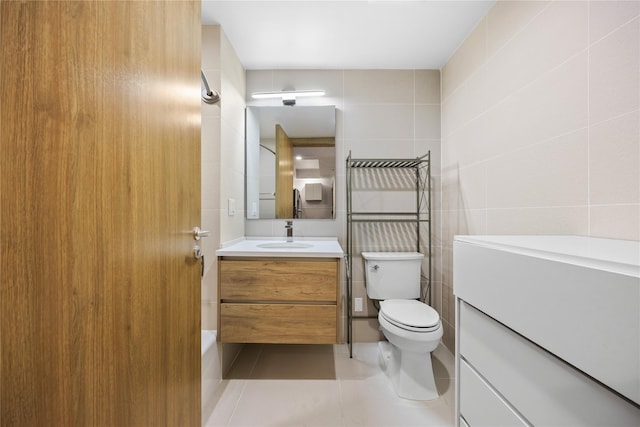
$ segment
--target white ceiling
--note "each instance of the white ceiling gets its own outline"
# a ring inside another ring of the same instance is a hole
[[[220,24],[246,70],[265,69],[440,69],[491,7],[495,1],[467,1],[449,0],[443,1],[407,0],[278,1],[202,0],[202,24]]]

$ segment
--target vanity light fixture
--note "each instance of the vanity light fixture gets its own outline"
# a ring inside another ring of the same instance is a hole
[[[267,92],[256,92],[252,94],[252,99],[281,98],[284,105],[291,106],[295,105],[296,101],[296,97],[309,96],[325,96],[325,90],[303,90],[297,91],[293,90],[291,91]]]

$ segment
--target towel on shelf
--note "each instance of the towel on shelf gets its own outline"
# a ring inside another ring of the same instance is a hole
[[[309,183],[305,185],[305,201],[322,201],[322,183]]]

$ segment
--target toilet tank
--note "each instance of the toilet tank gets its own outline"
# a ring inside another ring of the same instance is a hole
[[[362,256],[365,262],[365,284],[368,297],[375,300],[400,299],[414,299],[420,297],[421,265],[424,255],[418,252],[362,252]]]

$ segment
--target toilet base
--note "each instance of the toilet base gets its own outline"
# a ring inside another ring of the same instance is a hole
[[[390,343],[382,340],[379,344],[379,359],[381,367],[391,382],[397,394],[402,398],[414,400],[434,400],[439,397],[435,383],[431,359],[431,353],[402,352]]]

